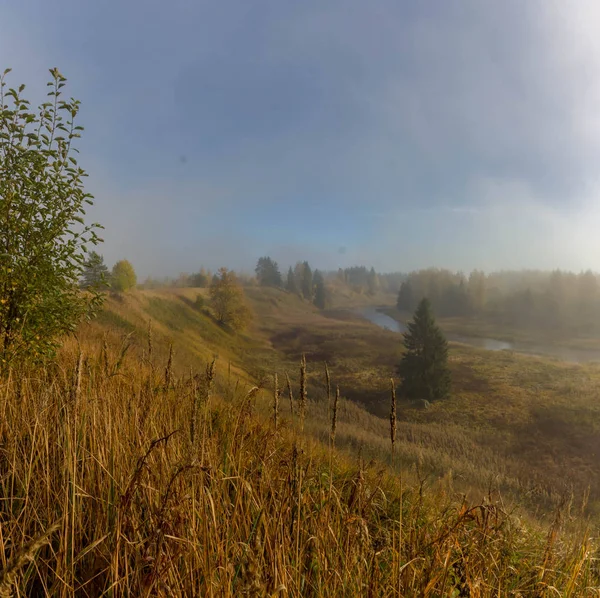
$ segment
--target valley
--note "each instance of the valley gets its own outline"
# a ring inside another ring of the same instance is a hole
[[[492,351],[451,341],[449,360],[453,379],[452,392],[449,400],[430,404],[427,409],[400,401],[398,411],[399,424],[398,435],[399,456],[404,467],[421,467],[434,480],[451,474],[457,489],[476,499],[492,487],[509,500],[533,513],[550,513],[557,500],[568,491],[581,498],[589,491],[588,511],[600,514],[600,400],[600,364],[574,363],[511,351]],[[138,291],[124,297],[123,304],[111,299],[103,317],[106,324],[119,317],[119,327],[125,331],[133,327],[142,335],[147,319],[151,319],[156,333],[174,342],[180,363],[198,367],[198,363],[215,355],[220,372],[231,370],[243,379],[264,384],[263,411],[268,415],[271,378],[276,372],[282,381],[286,372],[297,385],[299,360],[304,353],[308,363],[309,405],[305,430],[326,442],[328,431],[328,412],[324,373],[325,362],[329,367],[333,384],[339,385],[343,400],[339,418],[338,447],[391,464],[389,450],[390,378],[396,377],[395,369],[401,354],[401,335],[365,320],[364,313],[373,307],[352,305],[321,311],[280,289],[249,288],[246,292],[255,316],[250,329],[235,340],[192,305],[199,290]]]

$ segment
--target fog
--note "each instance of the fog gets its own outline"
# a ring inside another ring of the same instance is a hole
[[[524,268],[600,269],[600,214],[598,168],[600,161],[600,42],[596,32],[600,9],[595,2],[494,2],[481,0],[413,3],[348,1],[191,3],[181,0],[173,2],[85,3],[63,0],[50,4],[36,1],[3,5],[0,51],[3,66],[11,66],[10,84],[27,83],[29,99],[41,101],[49,67],[57,66],[69,79],[68,93],[82,100],[80,124],[85,125],[80,163],[90,173],[88,188],[97,198],[89,216],[105,225],[103,253],[108,264],[122,258],[130,259],[141,277],[170,275],[223,265],[251,272],[259,255],[271,255],[283,265],[305,260],[325,270],[357,264],[374,265],[378,271],[408,271],[433,264],[454,270]]]

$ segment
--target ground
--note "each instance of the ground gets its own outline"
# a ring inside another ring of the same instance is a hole
[[[458,486],[471,495],[480,494],[492,486],[530,509],[551,508],[557,497],[571,490],[580,497],[590,490],[589,509],[595,513],[600,505],[600,400],[600,366],[592,364],[579,365],[505,352],[491,352],[451,343],[449,357],[453,383],[451,397],[425,409],[399,402],[398,452],[405,466],[419,465],[436,478],[452,472]],[[148,319],[152,319],[155,333],[173,342],[182,362],[192,364],[218,356],[218,366],[246,379],[262,382],[268,387],[273,374],[278,373],[282,381],[286,372],[297,386],[298,364],[303,353],[307,359],[311,409],[305,426],[318,437],[327,438],[328,418],[324,371],[325,362],[329,366],[333,385],[339,385],[343,400],[339,420],[338,444],[351,451],[359,447],[363,454],[389,461],[389,430],[390,386],[402,349],[399,335],[374,326],[356,315],[356,306],[368,304],[369,297],[345,298],[341,306],[322,311],[280,289],[249,288],[246,292],[255,317],[250,328],[240,335],[221,329],[206,313],[193,307],[195,298],[202,290],[137,291],[109,301],[102,321],[127,331],[134,325],[142,334]]]

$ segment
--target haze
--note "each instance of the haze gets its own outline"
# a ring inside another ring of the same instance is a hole
[[[83,101],[80,123],[85,126],[81,164],[90,174],[89,189],[97,197],[92,217],[106,226],[103,252],[108,263],[127,257],[143,277],[223,266],[252,270],[258,256],[268,254],[284,265],[307,259],[323,269],[362,263],[381,270],[405,270],[432,265],[454,269],[539,268],[600,269],[600,213],[598,169],[600,162],[600,5],[592,1],[528,1],[362,2],[345,0],[293,2],[62,2],[3,2],[0,30],[0,55],[3,66],[11,66],[10,84],[27,83],[31,100],[41,99],[49,67],[57,66],[69,79],[68,93]]]

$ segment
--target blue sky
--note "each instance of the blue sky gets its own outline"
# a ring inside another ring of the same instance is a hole
[[[216,1],[3,1],[0,23],[0,66],[11,66],[10,83],[27,83],[30,98],[40,100],[49,67],[57,66],[69,78],[69,93],[83,101],[80,123],[87,127],[80,145],[82,166],[90,173],[88,188],[97,198],[91,215],[106,226],[103,252],[108,262],[129,258],[141,274],[172,274],[223,265],[250,270],[260,255],[269,254],[285,266],[302,258],[324,269],[363,263],[384,270],[405,270],[432,265],[456,269],[539,268],[600,269],[600,5],[595,1],[519,0],[453,0],[416,2],[395,0]]]

